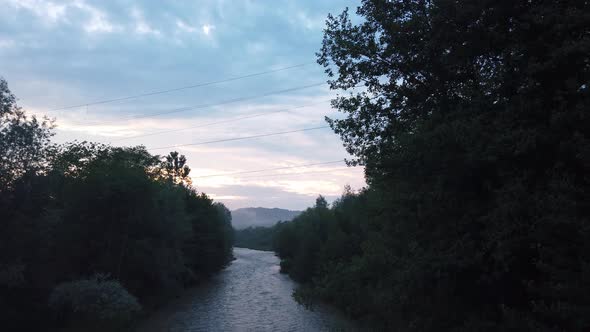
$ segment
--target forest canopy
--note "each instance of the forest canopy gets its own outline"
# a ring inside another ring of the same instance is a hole
[[[149,307],[225,266],[232,258],[233,229],[229,209],[191,187],[186,158],[175,151],[164,157],[151,155],[144,147],[116,147],[88,142],[76,142],[59,145],[51,143],[53,121],[29,116],[18,107],[4,80],[0,80],[0,254],[0,325],[11,330],[44,330],[56,327],[109,330],[125,326],[145,307]]]
[[[354,158],[350,163],[365,165],[368,188],[359,193],[347,193],[329,209],[322,201],[277,231],[275,249],[282,259],[282,269],[304,284],[295,295],[304,304],[319,298],[337,305],[354,317],[367,318],[393,330],[410,331],[462,330],[467,331],[585,331],[590,329],[590,201],[588,197],[590,182],[590,117],[590,3],[586,1],[395,1],[364,0],[356,12],[360,18],[352,21],[348,11],[328,17],[318,60],[330,77],[331,88],[343,92],[332,104],[345,117],[327,120]]]

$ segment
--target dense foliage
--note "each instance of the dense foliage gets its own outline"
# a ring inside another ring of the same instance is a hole
[[[183,156],[173,153],[163,159],[151,155],[142,147],[120,148],[84,142],[55,146],[50,144],[51,123],[26,116],[16,105],[5,81],[0,80],[1,111],[0,116],[0,230],[0,325],[11,330],[45,330],[51,327],[109,321],[107,315],[123,315],[116,321],[127,322],[130,315],[137,312],[140,305],[150,305],[226,265],[231,258],[232,229],[230,212],[221,204],[214,202],[204,194],[195,191],[188,180],[189,169]],[[104,330],[113,328],[97,325]]]
[[[85,279],[62,283],[56,286],[52,292],[49,301],[50,307],[58,313],[62,315],[71,315],[71,317],[64,317],[64,319],[75,319],[90,322],[98,331],[108,329],[115,329],[119,326],[130,322],[133,318],[141,309],[137,299],[132,295],[116,280],[105,280],[105,276],[97,275],[90,279]],[[85,331],[91,328],[90,323],[84,326]]]
[[[262,227],[250,227],[243,229],[239,230],[235,230],[234,237],[235,235],[234,246],[236,247],[254,249],[254,250],[273,251],[273,241],[277,227],[278,226],[268,227]]]
[[[346,12],[336,17],[329,16],[319,60],[330,76],[332,89],[350,90],[332,103],[346,118],[329,121],[357,162],[366,166],[367,190],[359,195],[346,195],[331,210],[320,204],[299,217],[280,233],[277,251],[283,258],[283,266],[295,278],[306,283],[298,298],[322,298],[333,302],[355,316],[368,316],[393,329],[417,331],[461,330],[476,331],[518,330],[523,331],[585,331],[590,329],[590,137],[590,3],[586,1],[448,1],[364,0],[356,13],[364,20],[354,25]],[[364,84],[366,91],[348,89]]]

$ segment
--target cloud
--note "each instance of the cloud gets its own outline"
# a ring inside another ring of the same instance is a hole
[[[297,25],[295,26],[301,27],[307,30],[320,30],[324,27],[325,16],[312,16],[304,11],[299,11],[291,16],[291,20],[292,24]]]
[[[51,1],[37,0],[9,0],[8,3],[18,9],[27,11],[38,17],[44,24],[53,25],[60,23],[71,23],[76,20],[76,12],[80,12],[86,18],[82,20],[81,26],[86,33],[106,32],[112,32],[120,29],[119,27],[110,22],[105,12],[89,4],[85,1],[79,0],[63,3],[56,3]]]
[[[13,48],[11,47],[15,46],[15,41],[11,39],[6,39],[0,38],[0,48]]]
[[[261,41],[253,41],[255,42],[251,42],[246,45],[246,52],[251,55],[259,55],[264,52],[268,50],[268,45],[265,43]]]
[[[317,196],[310,194],[301,194],[293,193],[285,194],[284,190],[271,187],[260,187],[248,185],[237,185],[218,188],[210,188],[202,187],[197,184],[197,188],[217,197],[222,197],[226,195],[232,196],[236,195],[241,198],[238,200],[226,200],[222,198],[217,198],[231,209],[235,209],[245,207],[259,206],[272,207],[279,207],[296,210],[301,210],[313,205]],[[339,197],[344,190],[344,184],[332,195],[322,194],[330,202]],[[360,189],[359,186],[354,189]]]
[[[146,21],[142,12],[139,8],[133,7],[131,10],[131,16],[134,21],[134,29],[135,33],[142,35],[150,35],[158,37],[161,35],[161,32],[157,29],[154,28]]]
[[[176,20],[176,25],[179,30],[183,32],[193,33],[197,31],[197,28],[189,25],[185,23],[185,22],[179,19]]]
[[[261,97],[269,92],[314,84],[326,80],[323,69],[313,63],[316,52],[321,45],[323,19],[328,12],[339,12],[345,5],[355,5],[351,0],[336,4],[330,0],[265,3],[248,0],[183,2],[160,2],[77,0],[68,1],[46,0],[4,0],[9,2],[0,14],[0,59],[3,75],[25,109],[40,114],[61,107],[226,79],[304,63],[308,65],[288,70],[158,95],[67,109],[46,113],[57,118],[56,143],[77,140],[89,140],[121,146],[142,145],[151,148],[285,131],[325,125],[324,116],[338,116],[327,101],[336,95],[325,86]],[[346,183],[358,189],[364,185],[362,169],[348,169],[342,165],[328,165],[268,172],[201,178],[206,175],[247,171],[341,159],[348,156],[338,136],[328,129],[204,145],[197,145],[151,151],[162,155],[174,149],[186,155],[196,187],[231,207],[260,206],[301,209],[313,204],[317,193],[336,198]],[[137,117],[197,105],[214,104],[250,96],[259,98],[151,117]],[[229,121],[256,114],[265,115]],[[163,131],[167,133],[132,138]]]
[[[18,9],[23,9],[29,11],[41,19],[46,23],[53,24],[65,19],[67,7],[67,5],[61,4],[57,4],[51,1],[37,0],[8,0],[8,4]]]
[[[84,30],[89,33],[102,33],[100,32],[108,33],[116,31],[122,29],[115,25],[108,20],[107,15],[103,12],[93,7],[88,5],[83,2],[77,2],[75,6],[86,12],[89,18],[83,25]]]
[[[211,25],[207,24],[203,24],[201,27],[202,31],[205,35],[209,35],[211,32],[215,27]]]
[[[215,200],[233,201],[236,200],[245,200],[248,198],[245,196],[225,195],[224,195],[208,194],[209,197]]]

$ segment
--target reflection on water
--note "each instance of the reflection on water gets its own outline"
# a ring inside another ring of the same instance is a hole
[[[235,261],[226,269],[205,284],[193,290],[180,300],[154,315],[140,326],[139,331],[285,331],[349,331],[353,329],[352,323],[328,308],[316,308],[312,312],[294,302],[291,295],[295,285],[288,277],[279,273],[279,261],[273,253],[239,248],[234,248]]]

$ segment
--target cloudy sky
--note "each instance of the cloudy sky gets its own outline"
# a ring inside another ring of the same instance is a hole
[[[337,161],[349,157],[335,134],[328,128],[323,128],[241,140],[235,138],[278,133],[325,126],[324,116],[337,117],[341,116],[330,108],[329,100],[337,93],[328,89],[323,69],[315,63],[315,54],[320,46],[325,18],[328,13],[339,14],[346,6],[354,8],[358,1],[309,0],[277,1],[266,0],[132,1],[90,1],[0,0],[0,75],[6,79],[21,106],[33,113],[52,115],[58,122],[56,141],[89,140],[120,145],[145,145],[153,154],[165,154],[174,149],[187,156],[195,187],[232,208],[255,206],[301,209],[311,205],[318,193],[334,200],[348,183],[355,189],[365,186],[361,168],[349,168]],[[175,91],[104,103],[95,102],[183,87]]]

